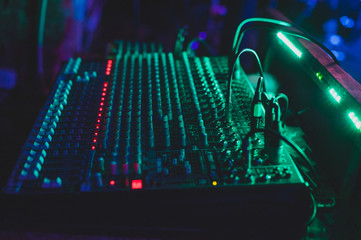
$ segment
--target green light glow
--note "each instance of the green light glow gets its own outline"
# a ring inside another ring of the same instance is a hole
[[[353,122],[357,129],[360,129],[361,125],[361,122],[355,114],[354,112],[350,112],[348,115],[349,117]]]
[[[323,75],[319,72],[318,73],[317,71],[316,76],[319,80],[322,80],[323,79]]]
[[[279,32],[278,31],[277,35],[293,52],[300,58],[302,54],[302,52],[295,47],[283,33]]]
[[[336,91],[332,88],[329,90],[330,93],[333,97],[338,103],[340,102],[341,98]]]

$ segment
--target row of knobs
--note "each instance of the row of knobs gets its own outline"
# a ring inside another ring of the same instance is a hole
[[[292,171],[290,167],[288,166],[269,166],[271,167],[266,167],[247,169],[243,169],[236,171],[233,172],[225,181],[229,184],[236,183],[234,184],[243,183],[250,183],[254,184],[259,183],[267,183],[273,180],[285,179],[289,179],[292,175]]]
[[[172,82],[173,96],[174,103],[172,104],[176,107],[172,107],[175,111],[172,112],[172,117],[175,113],[175,117],[172,118],[176,121],[177,121],[177,125],[179,129],[180,141],[181,148],[186,146],[186,133],[184,123],[182,110],[180,97],[177,80],[175,66],[173,53],[168,53],[168,57]]]
[[[183,60],[185,65],[185,69],[189,82],[191,93],[192,101],[194,105],[195,111],[195,113],[197,117],[198,127],[200,134],[201,143],[204,147],[208,145],[208,138],[204,124],[203,116],[198,97],[197,90],[195,85],[193,76],[190,64],[187,53],[183,51]]]
[[[134,174],[141,175],[141,157],[142,153],[141,148],[141,95],[142,91],[141,86],[142,74],[142,58],[133,55],[130,60],[130,66],[129,79],[127,80],[127,75],[126,71],[129,58],[125,57],[123,64],[123,74],[120,88],[119,101],[118,99],[119,104],[117,114],[113,114],[116,122],[114,145],[112,157],[113,158],[110,162],[110,171],[113,176],[119,173],[118,164],[121,163],[121,171],[123,175],[128,175],[130,170],[129,167],[131,163]],[[135,79],[134,69],[136,64],[138,61],[138,67],[137,71],[139,74],[137,79]],[[129,87],[127,91],[128,95],[125,95],[125,88],[126,80]],[[117,76],[113,79],[114,89],[116,88]],[[123,124],[125,123],[124,129],[122,131],[122,118],[124,118]],[[138,87],[139,88],[134,88],[135,81]]]
[[[38,179],[44,163],[46,156],[48,150],[54,134],[61,115],[64,108],[67,103],[68,96],[73,84],[71,80],[66,82],[61,80],[55,93],[53,98],[53,102],[51,103],[40,127],[40,129],[35,138],[33,144],[29,146],[29,153],[27,157],[22,170],[19,177],[20,180],[27,180]]]
[[[108,95],[109,101],[107,105],[107,116],[105,122],[105,139],[111,126],[115,128],[108,144],[103,144],[103,146],[112,145],[112,157],[109,158],[110,170],[111,175],[115,175],[119,173],[119,162],[121,165],[121,171],[122,175],[128,175],[131,162],[132,164],[133,173],[137,175],[141,174],[142,145],[142,122],[146,122],[147,129],[146,133],[148,146],[152,148],[155,146],[155,131],[161,129],[164,136],[163,142],[165,147],[170,147],[171,143],[170,132],[170,117],[173,117],[168,78],[168,71],[172,77],[175,76],[174,60],[172,54],[168,54],[168,60],[171,68],[167,69],[167,54],[147,54],[145,57],[147,73],[146,77],[142,75],[143,69],[143,60],[142,56],[137,57],[125,55],[123,61],[123,71],[121,76],[118,76],[118,69],[119,58],[116,62],[113,71],[112,81],[109,82],[110,90]],[[175,97],[176,112],[175,116],[179,123],[180,134],[181,138],[181,143],[184,147],[186,143],[185,131],[176,79],[173,77],[171,84]],[[162,93],[160,90],[160,64],[159,59],[163,68],[164,85],[169,88],[165,91],[165,104],[162,104]],[[142,105],[142,81],[146,81],[146,103]],[[117,111],[112,115],[111,108],[115,107],[114,101],[118,101]],[[104,157],[99,157],[97,165],[100,166],[104,165]],[[153,98],[153,85],[157,86],[155,92],[156,96]],[[118,98],[115,99],[115,90],[119,93]],[[153,119],[160,120],[161,124],[155,123]],[[188,173],[190,170],[190,164],[187,164]],[[97,178],[102,177],[97,172]],[[139,69],[134,71],[136,65]],[[157,113],[154,117],[154,109]],[[146,119],[140,117],[145,115]],[[113,117],[113,120],[106,121]],[[155,107],[153,101],[157,103]],[[143,105],[146,109],[141,109]],[[139,74],[135,76],[134,72]],[[112,126],[109,121],[113,122]]]
[[[132,163],[134,174],[141,174],[142,146],[142,123],[146,122],[147,129],[146,133],[147,141],[144,142],[151,148],[155,147],[155,138],[160,132],[164,136],[163,143],[166,148],[171,147],[171,139],[170,132],[175,130],[170,128],[171,122],[176,124],[179,130],[180,142],[182,147],[186,147],[186,134],[182,111],[181,101],[179,93],[173,54],[169,53],[168,55],[163,53],[159,54],[145,54],[145,67],[147,71],[143,71],[143,56],[134,57],[134,56],[125,55],[123,59],[122,76],[117,76],[119,59],[116,61],[112,79],[109,85],[110,89],[107,119],[112,119],[116,124],[110,125],[110,120],[105,120],[105,139],[109,139],[107,136],[111,126],[115,127],[113,139],[112,157],[110,158],[110,171],[112,175],[119,174],[118,163],[122,164],[121,169],[121,173],[125,175],[129,174],[129,164]],[[188,58],[184,57],[190,86],[192,99],[196,113],[201,139],[201,144],[208,145],[208,139],[205,126],[203,113],[205,112],[208,120],[210,113],[214,119],[218,117],[218,111],[216,103],[223,96],[216,81],[213,87],[215,90],[213,96],[205,77],[206,74],[203,69],[196,73],[201,77],[201,83],[206,91],[202,93],[205,97],[211,109],[208,113],[203,109],[204,99],[198,99],[200,92],[194,81],[192,72]],[[142,81],[146,82],[145,97],[146,95],[145,104],[142,105]],[[191,167],[189,163],[185,163],[186,172],[191,173]],[[99,166],[103,165],[104,156],[97,159]],[[111,110],[114,106],[114,101],[118,102],[117,112]],[[197,68],[202,68],[201,63],[198,58],[196,62]],[[119,99],[114,98],[116,89],[118,89]],[[148,72],[146,76],[142,76],[142,72]],[[109,145],[112,141],[107,144],[105,140],[103,146]],[[140,119],[143,115],[147,119]],[[137,72],[133,69],[138,66]],[[210,77],[215,77],[213,72]],[[118,77],[122,79],[118,82]],[[137,76],[133,73],[138,72]],[[143,105],[145,109],[141,109]]]
[[[81,64],[81,58],[78,58],[74,60],[73,58],[70,58],[65,68],[64,73],[67,74],[77,74],[78,71]]]

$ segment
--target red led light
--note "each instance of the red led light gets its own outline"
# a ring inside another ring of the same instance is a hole
[[[92,146],[92,150],[95,150],[95,146]]]
[[[99,129],[99,126],[96,126],[96,129]]]
[[[107,65],[106,71],[106,75],[110,75],[111,68],[113,60],[112,62],[112,60],[108,60]]]
[[[97,139],[93,139],[93,142],[96,143],[97,141]]]
[[[104,87],[107,87],[108,85],[108,83],[106,82],[104,82]]]
[[[101,117],[102,116],[100,112],[98,115],[98,117]]]
[[[102,102],[101,101],[100,106],[103,106],[105,104]]]
[[[132,180],[131,183],[131,188],[134,189],[142,189],[143,185],[142,182],[143,181],[139,179],[137,180]]]
[[[112,64],[112,60],[108,60],[107,65],[106,71],[106,75],[110,75],[111,68]]]
[[[97,136],[98,134],[98,132],[95,132],[94,135]]]
[[[104,92],[103,91],[102,96],[105,96],[107,94]]]
[[[99,108],[99,111],[103,111],[103,108]]]
[[[103,88],[104,93],[106,90],[107,92],[107,88]]]
[[[111,186],[114,186],[115,185],[115,181],[113,180],[111,180],[110,183]]]
[[[102,121],[99,119],[98,118],[97,123],[100,123]]]
[[[104,101],[104,97],[103,98],[102,96],[101,101]]]

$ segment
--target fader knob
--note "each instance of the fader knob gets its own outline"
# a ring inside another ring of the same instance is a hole
[[[110,170],[112,175],[116,175],[117,173],[117,169],[118,165],[116,161],[111,161],[110,164]]]
[[[98,173],[95,173],[95,178],[96,186],[99,187],[103,187],[103,183],[102,176],[100,172],[96,172]]]
[[[100,171],[104,171],[104,161],[105,161],[103,157],[99,157],[98,159],[98,163],[99,169]]]

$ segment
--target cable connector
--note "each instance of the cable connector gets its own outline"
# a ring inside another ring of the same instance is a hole
[[[281,143],[281,139],[278,137],[276,137],[272,134],[265,133],[265,150],[267,153],[269,157],[269,161],[273,164],[280,164],[282,163],[283,153],[283,146]],[[281,113],[277,98],[272,98],[270,104],[267,109],[266,114],[265,128],[269,129],[280,134],[281,135],[282,122],[281,119]]]
[[[264,108],[262,102],[262,92],[261,87],[263,83],[263,78],[261,75],[258,80],[253,99],[251,105],[251,123],[250,128],[251,126],[251,131],[255,129],[260,128],[262,127],[264,112]]]

